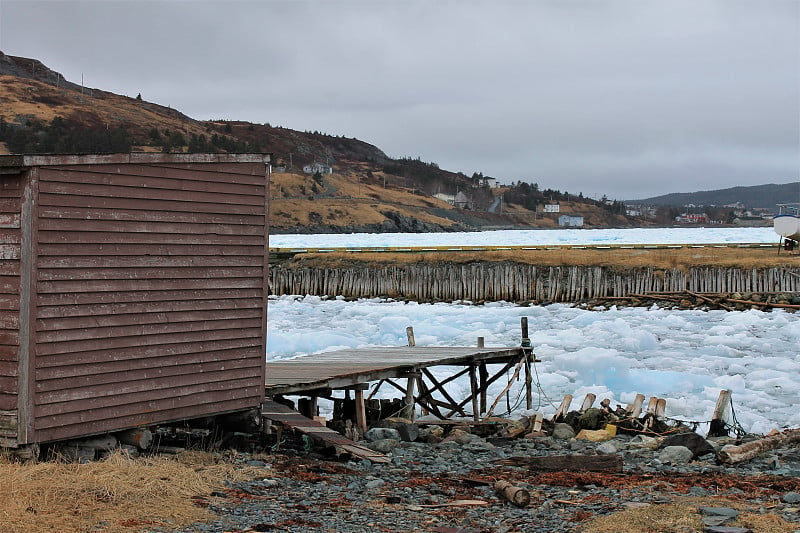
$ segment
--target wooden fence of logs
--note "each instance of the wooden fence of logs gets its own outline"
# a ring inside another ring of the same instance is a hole
[[[270,292],[274,295],[293,294],[356,298],[387,297],[420,301],[452,301],[575,302],[583,300],[651,293],[691,291],[697,293],[800,293],[800,267],[784,268],[779,267],[746,269],[722,267],[698,267],[687,270],[651,268],[622,269],[608,266],[565,266],[543,267],[513,263],[475,263],[465,264],[438,263],[375,267],[323,268],[295,268],[279,265],[270,266]]]

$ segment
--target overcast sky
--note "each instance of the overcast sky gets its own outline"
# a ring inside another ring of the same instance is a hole
[[[488,0],[399,1],[393,0],[94,2],[0,0],[0,49],[6,54],[37,58],[72,81],[94,87],[174,107],[194,118],[243,120],[359,138],[379,147],[391,157],[419,157],[453,171],[482,172],[504,183],[522,180],[572,193],[626,199],[765,183],[783,183],[800,180],[800,0]]]

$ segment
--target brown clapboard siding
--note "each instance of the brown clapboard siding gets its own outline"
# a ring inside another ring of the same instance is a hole
[[[0,308],[20,309],[19,299],[30,314],[31,333],[23,342],[30,346],[23,364],[13,359],[15,344],[19,346],[18,318],[0,318],[0,362],[7,358],[20,376],[2,376],[7,365],[0,364],[0,380],[14,377],[17,389],[27,397],[19,402],[21,444],[66,438],[255,407],[263,400],[266,333],[268,202],[268,156],[252,154],[114,154],[93,156],[30,156],[0,157],[0,167],[21,166],[31,170],[17,180],[17,189],[32,191],[29,221],[22,220],[0,187],[0,258],[17,262],[16,268],[6,261],[0,263]],[[21,272],[20,233],[3,232],[4,224],[30,228],[29,270]],[[26,275],[32,285],[23,294],[15,278]],[[0,411],[12,404],[0,388]]]
[[[98,410],[88,409],[80,413],[75,422],[67,423],[68,419],[59,417],[61,425],[40,428],[37,433],[42,442],[72,438],[77,435],[90,435],[106,432],[111,428],[124,428],[155,424],[206,416],[210,413],[219,414],[250,408],[251,404],[247,399],[214,401],[209,400],[214,391],[203,391],[189,396],[169,398],[170,409],[164,408],[156,413],[148,410],[156,402],[143,402],[132,406],[136,411],[129,414],[123,411],[107,409]],[[258,387],[241,388],[240,391],[246,399],[258,394],[259,389],[264,389],[262,385]],[[45,419],[41,425],[45,426],[47,421]],[[101,418],[108,415],[112,418]]]
[[[209,360],[202,351],[190,358],[170,356],[144,359],[136,360],[137,374],[130,372],[130,360],[120,360],[98,363],[90,370],[84,365],[74,365],[41,369],[37,374],[39,379],[36,384],[36,391],[48,391],[107,383],[123,382],[138,379],[148,379],[157,377],[225,370],[239,368],[252,368],[258,364],[245,357],[251,348],[215,352],[214,360]]]
[[[183,364],[189,364],[200,363],[208,359],[207,352],[216,352],[217,357],[221,357],[231,349],[245,348],[247,353],[251,352],[253,348],[261,345],[260,337],[243,338],[237,335],[235,338],[167,344],[162,343],[152,346],[127,346],[114,349],[110,355],[107,350],[83,351],[77,354],[73,353],[56,354],[37,360],[37,367],[44,380],[60,373],[75,372],[74,367],[82,368],[82,373],[92,373],[97,369],[103,368],[105,364],[111,364],[115,362],[122,362],[128,364],[139,364],[137,360],[144,359],[178,356]],[[171,364],[169,359],[164,359],[164,364]]]

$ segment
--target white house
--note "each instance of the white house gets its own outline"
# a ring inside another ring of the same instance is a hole
[[[584,223],[583,216],[577,215],[565,215],[567,214],[559,216],[558,221],[558,225],[564,227],[582,227]]]
[[[560,204],[545,204],[544,207],[544,212],[547,213],[556,213],[560,212]]]
[[[303,172],[309,174],[314,174],[318,172],[321,174],[332,174],[332,167],[319,163],[315,162],[315,163],[308,165],[303,166]]]
[[[438,199],[446,202],[451,205],[454,205],[455,197],[456,196],[444,193],[437,193],[433,195],[433,196]]]

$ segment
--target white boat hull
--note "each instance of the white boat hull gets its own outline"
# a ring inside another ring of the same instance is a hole
[[[773,221],[774,230],[778,234],[787,239],[798,241],[800,241],[800,217],[793,215],[776,215]]]

